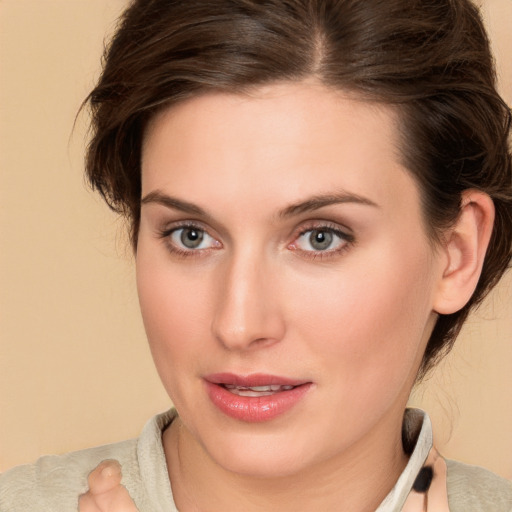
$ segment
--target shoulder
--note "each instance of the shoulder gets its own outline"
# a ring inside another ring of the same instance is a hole
[[[161,438],[163,430],[173,421],[177,414],[175,410],[171,410],[153,417],[147,422],[138,438],[61,455],[50,455],[41,457],[36,463],[16,467],[0,475],[0,512],[76,512],[78,508],[78,499],[87,489],[87,476],[101,462],[107,459],[116,459],[122,466],[122,483],[127,489],[140,511],[174,510],[172,496]]]
[[[69,453],[64,455],[50,455],[41,457],[36,463],[15,467],[0,475],[0,512],[24,512],[37,511],[68,512],[77,510],[79,495],[87,490],[87,475],[102,461],[108,459],[117,459],[123,467],[123,475],[137,471],[137,439]]]
[[[479,512],[483,511],[504,512],[512,512],[512,482],[498,476],[483,468],[446,459],[447,469],[447,483],[450,512]]]

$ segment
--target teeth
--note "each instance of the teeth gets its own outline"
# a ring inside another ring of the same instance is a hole
[[[241,386],[237,386],[230,384],[225,384],[224,387],[234,394],[241,396],[255,397],[264,396],[268,396],[273,394],[277,392],[291,390],[295,386],[287,385],[275,385],[255,386],[249,387]]]
[[[272,386],[268,385],[270,386],[255,386],[248,388],[251,389],[253,391],[263,392],[274,391],[275,391],[280,388],[279,387],[276,389],[272,389]]]
[[[239,389],[240,388],[237,388],[230,390],[233,393],[240,396],[251,397],[257,397],[273,395],[274,393],[275,392],[269,391],[253,391],[253,390],[249,388],[245,388]]]

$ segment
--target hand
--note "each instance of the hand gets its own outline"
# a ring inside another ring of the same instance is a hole
[[[88,476],[88,482],[89,488],[87,492],[79,497],[79,512],[138,512],[136,507],[127,490],[121,483],[121,466],[117,460],[105,460],[98,465]]]

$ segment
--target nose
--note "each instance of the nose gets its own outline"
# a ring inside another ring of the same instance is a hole
[[[213,335],[227,350],[240,351],[268,346],[278,342],[284,337],[285,325],[279,298],[279,280],[275,274],[278,269],[274,269],[261,258],[255,258],[241,255],[237,257],[233,256],[218,275],[219,283],[212,326]]]

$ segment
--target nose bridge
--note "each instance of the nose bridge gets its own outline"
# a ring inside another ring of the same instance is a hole
[[[263,257],[249,250],[236,251],[224,262],[224,266],[218,277],[219,282],[212,328],[215,337],[226,347],[231,350],[243,350],[264,343],[269,344],[280,340],[284,333],[284,325],[278,301],[277,282],[273,277],[272,265]]]

